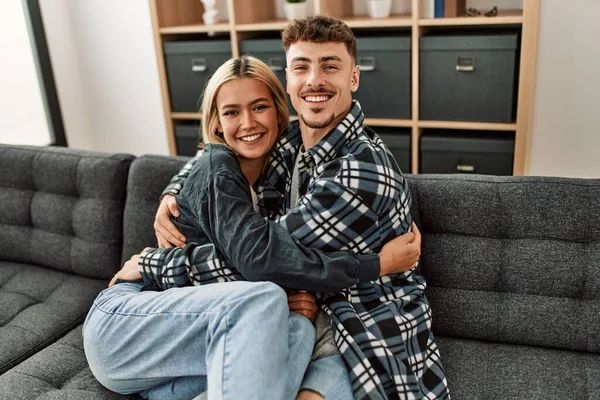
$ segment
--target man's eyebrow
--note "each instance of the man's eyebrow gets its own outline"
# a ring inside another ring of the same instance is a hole
[[[295,57],[290,61],[294,62],[298,62],[296,61],[303,62],[311,62],[310,58],[301,56],[297,56],[299,57]]]
[[[260,97],[250,102],[249,105],[253,105],[263,101],[268,102],[269,99],[265,97]],[[226,104],[221,107],[223,109],[238,108],[241,106],[238,104]]]
[[[341,62],[343,60],[339,57],[334,55],[330,56],[327,56],[319,58],[319,62],[322,63],[322,62],[335,61]]]
[[[329,55],[331,56],[324,56],[319,58],[318,61],[320,63],[332,61],[342,62],[342,60],[339,56],[333,55]],[[292,59],[292,63],[297,61],[302,62],[306,62],[310,63],[312,61],[310,58],[302,56],[297,56],[299,57],[295,57]]]

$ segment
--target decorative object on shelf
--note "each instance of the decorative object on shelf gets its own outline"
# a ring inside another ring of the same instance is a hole
[[[434,17],[437,18],[443,18],[444,16],[444,0],[435,0],[434,7]]]
[[[391,12],[392,0],[367,0],[368,13],[371,18],[385,18],[389,17]]]
[[[444,0],[444,18],[453,18],[461,16],[465,13],[466,5],[466,0]]]
[[[479,17],[483,15],[483,16],[488,17],[494,17],[498,15],[498,10],[497,6],[494,6],[493,8],[488,11],[484,13],[475,8],[471,7],[468,8],[464,11],[463,16],[472,17]]]
[[[308,8],[306,0],[286,0],[284,7],[284,11],[287,19],[290,20],[299,19],[308,17]]]
[[[435,14],[435,0],[422,0],[421,5],[422,3],[422,18],[434,18]]]
[[[204,7],[203,19],[204,25],[215,25],[218,21],[218,17],[219,11],[216,6],[216,0],[201,0]]]

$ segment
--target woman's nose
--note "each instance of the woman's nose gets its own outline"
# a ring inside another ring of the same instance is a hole
[[[256,121],[253,114],[250,112],[243,112],[242,115],[242,129],[251,129],[255,127],[256,125]]]

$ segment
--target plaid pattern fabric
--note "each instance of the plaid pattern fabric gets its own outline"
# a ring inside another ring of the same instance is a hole
[[[326,250],[346,250],[360,254],[376,252],[389,240],[409,230],[412,220],[409,212],[411,199],[408,187],[389,151],[377,135],[369,133],[363,126],[364,118],[359,104],[355,102],[353,108],[340,125],[315,146],[307,150],[299,163],[301,196],[297,207],[290,209],[290,197],[292,170],[297,153],[302,146],[298,123],[293,124],[287,135],[278,142],[276,151],[272,154],[265,180],[259,190],[261,212],[272,219],[276,219],[287,228],[290,233],[305,245]],[[402,274],[382,277],[373,282],[359,284],[340,293],[322,295],[322,307],[333,319],[335,340],[348,368],[355,399],[449,399],[447,383],[437,347],[431,329],[431,312],[424,294],[425,281],[419,273],[413,270]]]
[[[190,159],[184,166],[171,180],[169,184],[165,189],[161,195],[161,199],[168,194],[175,196],[180,192],[183,186],[183,183],[190,173],[195,163],[198,159],[203,153],[201,150],[197,155]]]
[[[157,287],[164,290],[175,287],[228,282],[240,280],[244,280],[243,276],[235,269],[228,267],[216,250],[214,244],[199,245],[195,243],[191,243],[181,248],[153,248],[141,256],[138,265],[146,287]]]

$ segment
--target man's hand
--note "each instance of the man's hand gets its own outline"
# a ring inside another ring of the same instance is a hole
[[[292,294],[288,295],[288,303],[290,310],[298,313],[308,318],[312,323],[316,319],[317,313],[319,309],[316,303],[316,297],[313,295],[305,291],[299,291]]]
[[[140,257],[147,252],[151,248],[145,248],[142,253],[133,255],[129,260],[125,262],[122,268],[111,280],[108,286],[112,287],[117,279],[120,279],[128,281],[133,281],[137,280],[142,279],[141,273],[139,272],[138,265]]]
[[[180,215],[175,197],[171,195],[165,195],[162,200],[156,213],[154,225],[155,233],[159,247],[163,248],[170,247],[181,247],[185,246],[185,238],[171,221],[171,216],[178,217]]]
[[[412,231],[404,234],[386,243],[379,254],[381,267],[380,276],[397,273],[403,273],[415,267],[421,253],[421,235],[414,221],[412,227]]]

